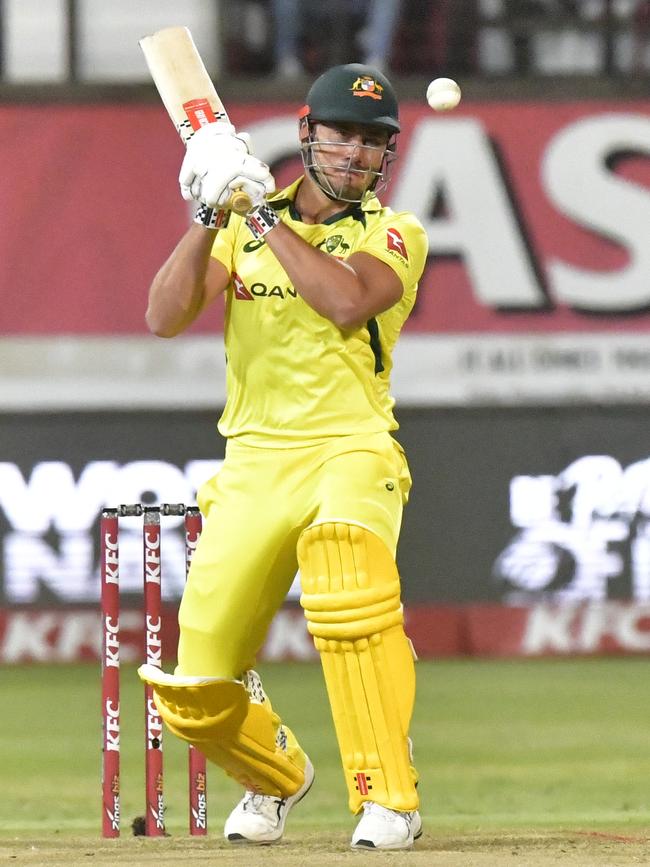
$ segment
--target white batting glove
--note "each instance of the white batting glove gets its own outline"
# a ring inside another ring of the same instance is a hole
[[[201,200],[207,202],[214,199],[220,207],[227,207],[234,192],[239,191],[245,192],[251,202],[249,212],[259,207],[265,200],[266,196],[275,191],[275,182],[268,166],[253,156],[245,156],[238,174],[229,181],[225,190],[220,193],[219,188],[220,179],[215,178],[213,187],[213,178],[209,171],[203,181]]]
[[[189,139],[179,175],[179,181],[182,197],[188,201],[199,199],[201,180],[212,166],[221,162],[231,162],[249,153],[249,138],[237,137],[235,127],[226,122],[217,122],[202,127]]]
[[[210,170],[202,180],[201,186],[199,207],[194,217],[194,221],[208,228],[225,228],[228,224],[231,210],[236,209],[238,213],[247,215],[257,210],[266,200],[266,195],[274,191],[275,183],[267,165],[250,156],[242,161],[241,171],[246,174],[239,174],[229,181],[225,189],[219,193],[222,178],[218,179],[215,194],[209,189],[213,178]],[[244,192],[249,202],[235,201],[235,195]],[[216,200],[216,205],[208,204]]]
[[[267,194],[274,191],[275,183],[266,164],[249,155],[249,136],[245,133],[236,135],[233,125],[222,123],[214,123],[201,128],[189,141],[179,176],[181,192],[184,199],[197,201],[209,208],[227,208],[234,190],[242,189],[251,199],[253,208],[259,206]]]

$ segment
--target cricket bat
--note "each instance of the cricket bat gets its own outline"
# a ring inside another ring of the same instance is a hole
[[[180,25],[163,29],[143,38],[139,42],[152,78],[164,105],[182,140],[185,145],[199,128],[210,123],[229,122],[225,108],[209,76],[188,28]],[[242,191],[234,191],[230,201],[231,209],[240,214],[246,214],[252,205],[248,195]]]

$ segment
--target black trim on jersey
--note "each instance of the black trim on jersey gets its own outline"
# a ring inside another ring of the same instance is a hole
[[[352,217],[352,218],[361,222],[364,228],[366,228],[366,215],[359,205],[358,205],[347,215]]]
[[[370,338],[370,346],[375,358],[375,364],[374,371],[376,376],[377,375],[385,370],[382,359],[382,350],[378,326],[376,319],[373,317],[367,321],[367,327]]]
[[[360,220],[365,228],[365,217],[359,206],[355,205],[352,209],[348,208],[343,211],[336,213],[325,219],[322,223],[324,225],[328,225],[337,222],[342,219],[349,217]]]
[[[280,199],[275,199],[267,200],[266,203],[276,211],[280,211],[288,207],[291,218],[296,221],[301,221],[301,218],[296,209],[294,200],[288,197]]]
[[[364,213],[359,205],[354,205],[353,209],[347,208],[340,212],[334,214],[322,221],[321,225],[326,225],[334,223],[347,217],[351,217],[361,222],[365,229],[366,226],[366,218]],[[289,198],[268,200],[267,203],[273,210],[278,211],[288,207],[291,219],[297,222],[303,222],[301,216],[295,206],[295,201]]]

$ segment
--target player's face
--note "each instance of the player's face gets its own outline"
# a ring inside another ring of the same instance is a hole
[[[343,200],[360,200],[363,195],[380,173],[389,137],[388,131],[356,123],[316,123],[314,127],[314,143],[312,147],[316,167],[323,180],[330,186],[335,196]]]

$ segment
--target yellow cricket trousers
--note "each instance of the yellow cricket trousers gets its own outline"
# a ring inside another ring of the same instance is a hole
[[[293,448],[259,448],[231,439],[227,444],[225,460],[218,474],[200,488],[197,499],[204,518],[203,532],[194,556],[179,613],[180,634],[177,674],[236,678],[253,666],[274,615],[283,602],[297,571],[296,545],[303,530],[314,522],[337,521],[363,525],[381,538],[395,556],[403,509],[412,483],[403,450],[387,431],[374,434],[340,436]]]

